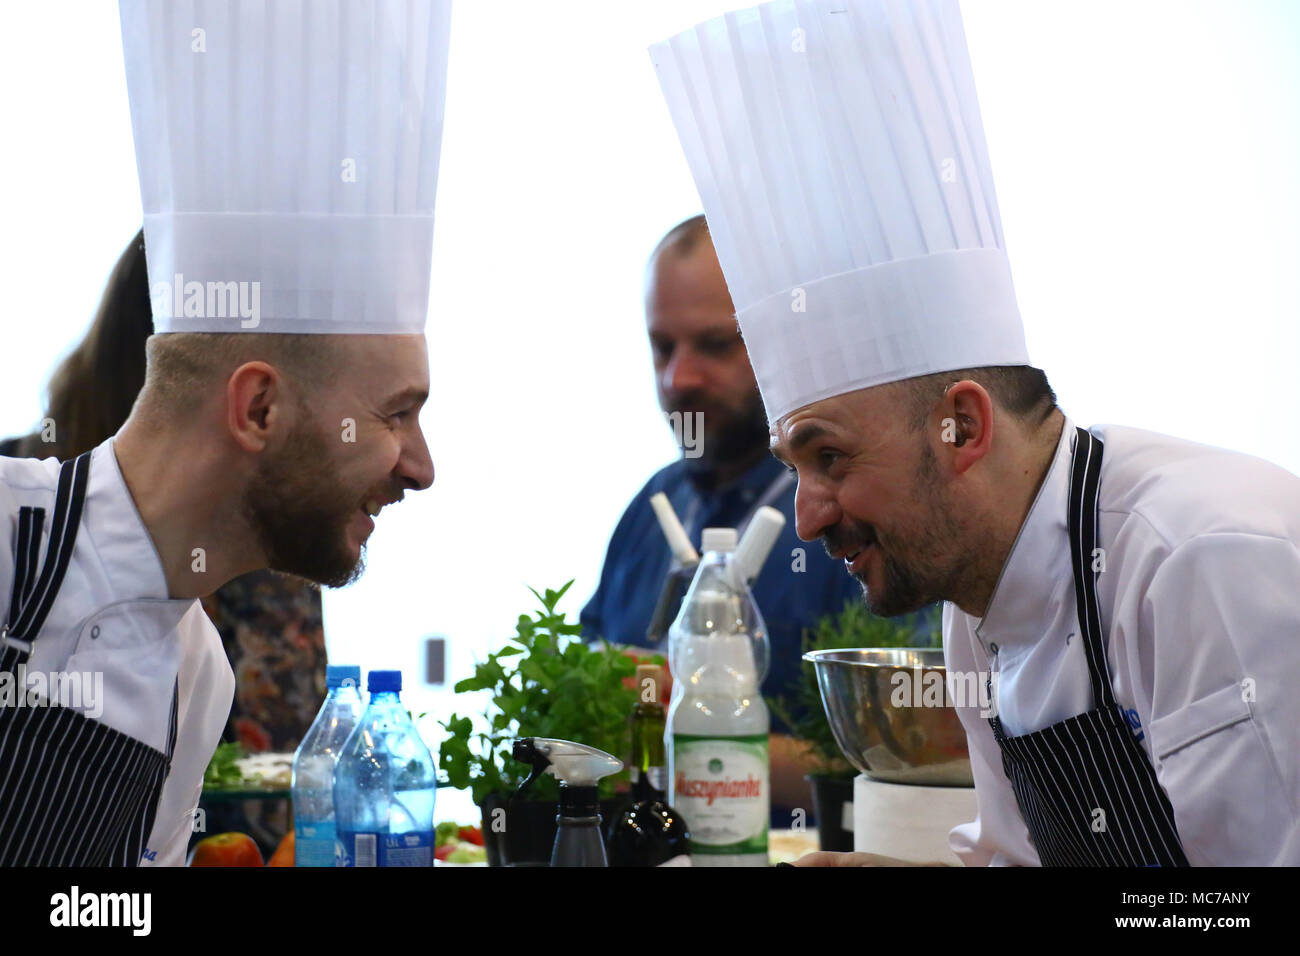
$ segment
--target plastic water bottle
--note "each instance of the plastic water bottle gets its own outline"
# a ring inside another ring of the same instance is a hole
[[[683,816],[691,832],[692,866],[768,865],[768,833],[770,809],[768,737],[770,716],[759,690],[768,665],[769,647],[765,625],[744,580],[745,572],[732,561],[737,537],[733,529],[705,529],[702,542],[705,553],[669,635],[669,660],[674,682],[665,738],[669,761],[670,803]]]
[[[405,866],[428,867],[433,865],[433,821],[436,781],[434,761],[400,701],[401,671],[375,670],[368,673],[369,704],[344,746],[335,771],[334,801],[337,824],[336,866]]]
[[[294,866],[299,867],[333,867],[335,860],[335,827],[333,789],[335,765],[344,744],[365,709],[359,692],[360,668],[355,666],[328,665],[327,670],[327,695],[322,707],[294,755],[291,786],[295,835],[294,846]]]

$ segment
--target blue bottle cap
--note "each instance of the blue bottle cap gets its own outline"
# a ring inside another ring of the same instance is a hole
[[[351,665],[327,665],[326,679],[328,691],[344,686],[350,686],[359,688],[361,674],[359,666]]]
[[[401,670],[371,670],[368,674],[368,689],[370,693],[383,692],[401,692]]]

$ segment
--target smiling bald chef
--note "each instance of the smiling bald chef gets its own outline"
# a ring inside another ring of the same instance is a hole
[[[433,468],[416,417],[429,385],[424,335],[450,15],[449,0],[380,0],[367,9],[272,2],[232,5],[123,0],[120,8],[156,333],[149,341],[146,384],[121,432],[73,461],[0,459],[0,622],[4,622],[0,709],[0,865],[183,864],[204,772],[228,716],[234,681],[220,639],[196,599],[247,571],[268,567],[336,587],[360,574],[362,549],[379,508],[433,482]]]
[[[1262,460],[1127,427],[1079,427],[1058,408],[1045,376],[1029,364],[1009,269],[968,55],[956,0],[783,0],[707,22],[652,49],[652,57],[699,192],[767,409],[775,454],[798,472],[797,533],[844,559],[874,611],[893,616],[945,599],[944,648],[949,682],[973,677],[993,699],[956,701],[968,739],[978,804],[978,818],[951,831],[949,845],[968,864],[1077,865],[1300,864],[1300,485],[1298,478]],[[899,863],[881,857],[814,855],[805,864]]]

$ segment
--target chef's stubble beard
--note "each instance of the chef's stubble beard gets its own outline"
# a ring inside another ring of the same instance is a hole
[[[364,543],[356,560],[347,548],[347,528],[359,506],[356,497],[329,479],[334,475],[330,443],[309,409],[299,406],[299,423],[276,454],[263,456],[245,495],[245,514],[273,571],[294,575],[321,586],[337,588],[354,582],[364,572]]]
[[[941,491],[934,454],[927,445],[923,447],[922,458],[915,476],[915,488],[924,505],[920,512],[926,519],[899,529],[898,536],[884,534],[879,527],[875,529],[885,576],[885,587],[879,593],[869,590],[864,576],[857,575],[868,609],[877,616],[894,617],[913,612],[941,600],[951,599],[964,559],[960,557],[962,535],[950,502]]]

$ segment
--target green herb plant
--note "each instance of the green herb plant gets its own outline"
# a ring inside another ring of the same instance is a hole
[[[238,742],[221,742],[217,746],[204,774],[203,787],[211,790],[230,789],[240,789],[245,783],[243,774],[236,761],[248,756],[245,746]]]
[[[521,737],[547,737],[576,741],[622,757],[629,749],[629,716],[637,700],[636,692],[623,683],[635,675],[636,660],[608,644],[589,645],[581,639],[581,625],[569,622],[555,607],[574,581],[555,591],[548,589],[542,594],[529,587],[541,606],[532,616],[521,614],[510,642],[475,666],[475,674],[455,684],[455,692],[491,691],[491,701],[486,715],[489,730],[474,732],[472,717],[453,714],[440,725],[449,733],[440,750],[439,765],[450,787],[470,789],[475,802],[480,805],[489,793],[513,794],[530,770],[510,755],[514,741]],[[558,800],[558,785],[548,773],[530,785],[529,799]],[[627,770],[600,780],[600,798],[612,797],[618,784],[627,779]]]
[[[822,617],[812,630],[804,629],[801,652],[853,648],[942,647],[941,632],[923,627],[917,617],[909,616],[897,619],[882,618],[872,614],[861,600],[849,600],[841,612]],[[789,725],[792,736],[808,744],[813,762],[810,771],[812,775],[848,779],[858,773],[843,756],[826,717],[815,672],[815,664],[803,660],[799,677],[792,682],[787,695],[767,698],[769,708]]]

